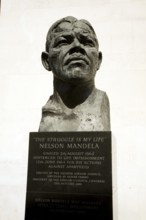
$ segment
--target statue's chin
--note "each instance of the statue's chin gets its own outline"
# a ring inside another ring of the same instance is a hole
[[[83,79],[83,80],[91,77],[91,74],[88,70],[88,68],[83,68],[80,66],[75,66],[74,68],[70,68],[65,70],[63,73],[62,77],[65,79]]]

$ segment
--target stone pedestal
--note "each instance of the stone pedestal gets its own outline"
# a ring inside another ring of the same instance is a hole
[[[27,192],[26,201],[26,207],[25,220],[41,220],[52,219],[55,217],[94,217],[101,220],[112,220],[112,184],[111,151],[111,132],[35,132],[30,133],[29,153],[28,172]]]

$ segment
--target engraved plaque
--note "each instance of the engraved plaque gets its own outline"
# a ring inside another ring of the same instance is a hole
[[[68,217],[72,216],[76,217],[93,216],[100,220],[104,219],[112,220],[112,185],[111,152],[111,132],[40,132],[42,133],[34,132],[30,134],[29,156],[28,171],[27,193],[26,202],[26,211],[25,220],[39,220],[56,217]]]

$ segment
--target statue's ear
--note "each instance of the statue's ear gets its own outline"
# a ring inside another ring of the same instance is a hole
[[[99,52],[98,55],[98,64],[97,71],[99,69],[102,61],[102,52]]]
[[[51,70],[49,62],[49,56],[48,52],[42,52],[41,57],[42,63],[45,69],[49,71],[51,71]]]

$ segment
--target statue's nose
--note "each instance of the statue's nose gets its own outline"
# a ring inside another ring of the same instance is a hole
[[[84,54],[85,54],[85,51],[82,45],[79,40],[75,38],[73,42],[72,47],[70,51],[70,54],[77,52]]]
[[[73,44],[75,47],[81,47],[81,44],[77,38],[75,38]]]

